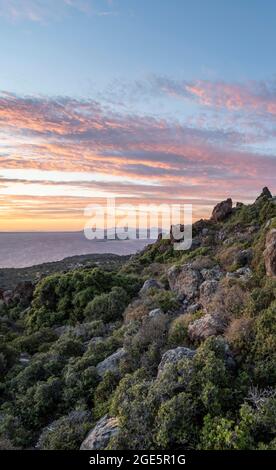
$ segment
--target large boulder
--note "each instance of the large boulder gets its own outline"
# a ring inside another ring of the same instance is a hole
[[[223,221],[228,218],[228,217],[232,212],[232,200],[233,199],[229,198],[228,199],[221,202],[217,204],[214,208],[212,213],[211,220],[215,222],[219,222]]]
[[[115,352],[104,360],[97,364],[96,368],[99,375],[102,376],[108,371],[109,372],[113,372],[111,373],[118,374],[119,372],[119,364],[122,358],[125,357],[126,353],[124,349],[125,348],[120,348]]]
[[[168,279],[170,288],[176,293],[180,296],[186,297],[188,300],[192,299],[198,295],[199,287],[203,280],[199,270],[194,268],[190,263],[188,263],[181,266],[172,266],[168,271]]]
[[[164,369],[166,364],[174,364],[178,362],[182,359],[185,358],[192,359],[197,351],[188,348],[182,347],[177,347],[177,348],[166,351],[163,355],[160,363],[158,367],[158,376],[162,373]]]
[[[147,295],[148,291],[152,289],[162,289],[162,287],[160,283],[154,279],[149,279],[145,281],[139,293],[139,294],[143,296],[143,295]]]
[[[80,450],[104,450],[107,446],[111,438],[117,434],[119,430],[117,418],[109,417],[106,415],[97,422],[94,428],[90,431],[88,435],[81,445]]]
[[[264,253],[264,258],[267,276],[272,277],[276,277],[276,229],[271,229],[268,233],[266,239],[266,245]]]
[[[188,327],[188,335],[192,341],[203,340],[210,336],[216,336],[224,332],[226,326],[222,320],[216,315],[207,314],[202,317],[198,319],[191,323]]]
[[[200,287],[200,296],[199,301],[202,306],[206,311],[217,291],[219,284],[218,280],[212,279],[214,280],[207,280],[202,283]]]

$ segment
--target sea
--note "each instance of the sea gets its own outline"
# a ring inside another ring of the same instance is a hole
[[[59,261],[67,257],[78,255],[110,253],[120,255],[127,255],[135,253],[141,250],[152,241],[147,239],[121,240],[87,240],[82,232],[0,232],[0,268],[18,268],[27,267],[47,262]]]

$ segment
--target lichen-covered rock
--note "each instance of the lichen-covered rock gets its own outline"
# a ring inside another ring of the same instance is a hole
[[[266,239],[266,245],[264,253],[264,258],[267,276],[272,277],[276,277],[276,229],[273,229],[268,232]]]
[[[202,283],[200,287],[200,296],[199,301],[203,308],[207,309],[213,298],[218,288],[219,284],[218,280],[212,279],[214,280],[207,280]]]
[[[214,222],[220,222],[225,220],[232,212],[232,200],[233,199],[229,198],[228,199],[219,203],[214,207],[211,218]]]
[[[117,434],[119,430],[118,423],[118,419],[113,417],[109,417],[106,415],[97,422],[94,428],[90,431],[88,435],[81,445],[80,450],[104,450],[107,446],[111,438]]]
[[[200,284],[203,280],[199,270],[195,269],[190,263],[188,263],[181,266],[172,266],[168,271],[168,278],[169,284],[171,289],[179,295],[185,297],[192,299],[197,296],[199,289]]]
[[[182,359],[185,358],[192,359],[197,351],[188,348],[182,347],[177,347],[177,348],[166,351],[163,355],[160,363],[158,367],[158,376],[162,373],[164,369],[166,364],[172,364],[176,363]]]
[[[147,294],[149,290],[154,289],[162,289],[162,287],[160,283],[154,279],[149,279],[145,281],[139,293],[142,296]]]
[[[213,268],[207,269],[203,269],[201,270],[201,274],[204,280],[220,280],[223,276],[223,272],[219,266],[214,266]]]
[[[126,353],[124,349],[125,348],[120,348],[115,352],[104,360],[97,364],[96,368],[99,375],[102,376],[107,372],[111,372],[115,374],[119,373],[119,364],[122,358],[125,357]]]
[[[222,320],[216,315],[207,314],[202,317],[198,319],[191,323],[188,327],[188,334],[191,340],[194,341],[199,340],[203,340],[210,336],[215,336],[220,334],[224,331],[226,326]]]

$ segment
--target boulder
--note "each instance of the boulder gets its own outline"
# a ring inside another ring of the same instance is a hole
[[[182,347],[177,347],[177,348],[166,351],[163,355],[160,363],[158,367],[158,376],[162,373],[164,369],[166,364],[174,364],[183,359],[184,358],[192,359],[197,351],[188,348]]]
[[[242,267],[233,272],[228,272],[226,273],[226,277],[231,278],[237,278],[241,280],[242,281],[247,281],[251,278],[253,274],[251,269],[248,267]]]
[[[276,229],[271,229],[268,233],[266,239],[266,244],[264,254],[264,258],[266,270],[266,275],[270,277],[276,277]]]
[[[119,372],[119,365],[120,361],[126,354],[124,348],[120,348],[115,352],[104,360],[97,364],[96,368],[99,375],[102,377],[107,371],[116,374],[120,373]]]
[[[89,433],[81,445],[80,450],[104,450],[107,446],[111,438],[117,434],[119,430],[118,423],[118,419],[113,417],[109,417],[106,415],[98,421],[93,429]]]
[[[160,283],[154,279],[149,279],[145,281],[139,293],[142,296],[147,294],[149,290],[154,289],[162,289],[162,287]]]
[[[201,304],[197,303],[196,303],[189,305],[186,309],[186,313],[188,313],[192,314],[196,312],[201,309]]]
[[[207,314],[202,317],[198,319],[191,323],[188,327],[188,335],[192,341],[199,340],[203,340],[210,336],[215,336],[220,334],[224,331],[226,326],[222,320],[216,315]]]
[[[213,268],[209,269],[203,269],[200,271],[202,276],[204,280],[220,280],[223,276],[223,272],[219,266],[214,266]]]
[[[199,301],[203,308],[207,309],[215,294],[218,288],[219,283],[217,280],[213,279],[214,280],[207,280],[202,283],[200,287],[200,296]]]
[[[212,213],[211,220],[215,222],[219,222],[223,221],[229,217],[229,216],[232,212],[232,200],[233,199],[229,198],[228,199],[221,202],[217,204],[214,208]]]
[[[192,299],[198,295],[199,287],[202,281],[203,280],[199,270],[194,268],[190,263],[188,263],[181,266],[172,266],[168,271],[168,279],[170,288],[176,293],[180,296],[186,297],[188,299]]]
[[[163,311],[159,308],[157,308],[152,310],[151,310],[148,315],[151,318],[155,318],[161,315],[163,315]]]

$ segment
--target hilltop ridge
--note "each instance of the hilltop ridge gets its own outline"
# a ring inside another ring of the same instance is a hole
[[[102,267],[80,268],[64,273],[55,273],[42,279],[27,296],[13,296],[9,302],[3,299],[0,312],[2,396],[0,430],[2,448],[75,449],[203,449],[276,449],[275,421],[276,411],[276,200],[265,187],[252,205],[237,203],[234,208],[230,198],[216,205],[210,219],[197,221],[193,226],[193,241],[190,251],[174,250],[174,236],[156,241],[111,271]]]

